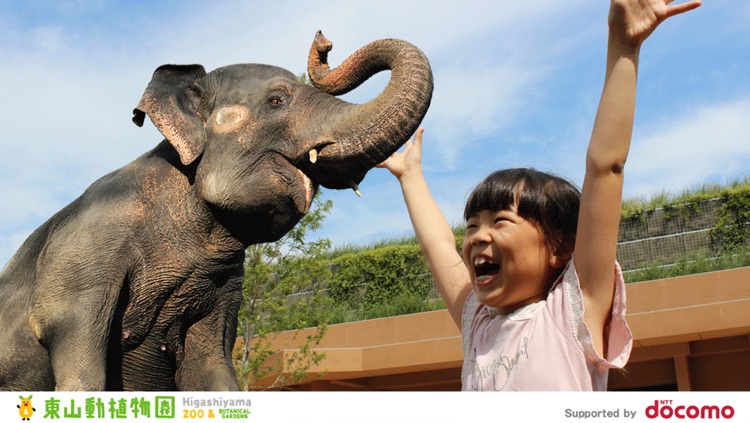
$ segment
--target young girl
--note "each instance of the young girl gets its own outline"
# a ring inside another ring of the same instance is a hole
[[[642,43],[661,22],[670,17],[700,7],[700,0],[671,5],[672,0],[612,0],[610,7],[608,47],[604,86],[586,157],[586,171],[581,192],[561,178],[531,169],[513,169],[492,173],[472,191],[465,208],[467,229],[460,258],[450,227],[429,193],[420,165],[423,129],[419,129],[403,153],[397,153],[380,165],[398,178],[415,232],[434,279],[450,313],[461,330],[465,357],[462,373],[463,390],[606,390],[608,370],[625,366],[632,346],[632,335],[625,320],[625,286],[616,257],[624,168],[632,133],[639,51]]]

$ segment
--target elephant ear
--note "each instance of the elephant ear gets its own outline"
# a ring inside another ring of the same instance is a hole
[[[203,151],[206,140],[206,134],[204,128],[204,122],[199,112],[203,90],[196,82],[206,74],[205,69],[199,65],[164,65],[157,68],[138,105],[133,111],[133,122],[141,128],[147,114],[158,129],[178,152],[182,163],[186,165],[192,163]]]

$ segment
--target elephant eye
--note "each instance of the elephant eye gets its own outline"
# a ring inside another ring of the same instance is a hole
[[[284,101],[281,97],[277,96],[273,96],[268,99],[268,104],[273,107],[279,107],[283,105]]]

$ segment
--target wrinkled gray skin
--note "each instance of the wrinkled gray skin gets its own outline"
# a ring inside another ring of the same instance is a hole
[[[140,127],[147,114],[166,139],[153,149],[126,166],[97,180],[78,198],[47,221],[30,236],[0,274],[0,390],[233,390],[238,388],[231,358],[241,297],[244,250],[250,244],[277,240],[295,225],[308,210],[318,185],[338,189],[356,186],[368,170],[398,149],[417,128],[428,108],[432,91],[432,77],[428,61],[418,49],[400,40],[381,40],[362,48],[333,71],[326,65],[330,43],[319,32],[311,48],[308,71],[314,86],[301,84],[291,72],[267,65],[246,64],[223,67],[206,74],[202,66],[161,66],[154,74],[133,117]],[[334,97],[355,88],[374,73],[391,68],[391,80],[382,94],[364,105],[353,105]]]

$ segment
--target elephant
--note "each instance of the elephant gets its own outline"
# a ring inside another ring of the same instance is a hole
[[[405,143],[423,120],[431,100],[434,83],[430,64],[423,52],[404,40],[382,39],[363,46],[333,70],[327,65],[332,43],[318,30],[308,56],[309,85],[287,70],[266,64],[234,64],[206,72],[202,65],[164,65],[157,68],[132,116],[134,123],[143,126],[146,115],[165,138],[142,156],[93,182],[80,196],[50,218],[30,235],[0,273],[0,390],[34,391],[51,390],[221,391],[239,389],[231,357],[241,302],[245,251],[248,245],[278,240],[306,214],[319,187],[356,190],[366,173]],[[337,98],[384,69],[392,73],[382,93],[359,105]]]

